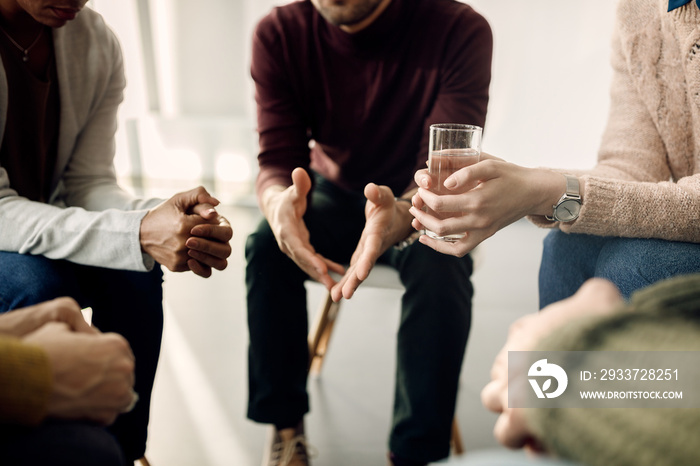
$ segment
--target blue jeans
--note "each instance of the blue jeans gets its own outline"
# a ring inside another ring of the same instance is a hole
[[[0,251],[0,312],[5,312],[62,296],[71,296],[83,307],[93,307],[93,324],[103,332],[115,332],[122,335],[130,344],[136,359],[135,376],[135,390],[139,395],[139,401],[132,412],[119,416],[117,420],[108,430],[119,440],[127,460],[139,459],[145,452],[151,393],[160,350],[163,324],[162,291],[162,271],[158,265],[151,272],[135,272],[84,266],[61,260],[52,260],[42,257]]]
[[[597,277],[608,279],[617,286],[624,297],[628,298],[634,291],[660,281],[674,276],[700,272],[700,244],[669,241],[656,239],[605,237],[591,235],[563,233],[559,230],[554,230],[545,237],[539,277],[540,308],[573,295],[584,282],[590,278]]]

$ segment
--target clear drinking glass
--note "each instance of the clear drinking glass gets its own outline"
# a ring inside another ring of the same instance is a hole
[[[432,185],[431,191],[439,195],[454,193],[444,187],[444,181],[452,174],[460,169],[479,162],[481,150],[481,144],[482,128],[478,126],[462,124],[451,124],[435,124],[430,126],[429,143],[429,173],[431,177]],[[432,238],[444,241],[455,242],[464,237],[465,233],[453,234],[444,236],[440,236],[430,230],[426,230],[426,234]],[[441,219],[463,216],[464,212],[446,212],[438,213],[426,206],[425,211],[435,217]]]

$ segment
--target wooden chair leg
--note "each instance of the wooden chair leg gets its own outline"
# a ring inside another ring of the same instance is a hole
[[[452,427],[451,442],[453,453],[458,456],[464,454],[464,449],[463,445],[460,431],[456,417],[453,420]]]
[[[322,366],[324,357],[327,352],[328,346],[335,321],[339,312],[340,304],[332,301],[330,293],[328,293],[322,305],[315,318],[309,333],[308,341],[309,347],[309,372],[314,375],[319,375]]]

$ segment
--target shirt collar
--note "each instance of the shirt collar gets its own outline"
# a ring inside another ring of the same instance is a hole
[[[682,6],[691,2],[693,0],[669,0],[669,4],[668,9],[669,12]],[[695,1],[698,6],[699,9],[700,7],[700,0],[695,0]]]

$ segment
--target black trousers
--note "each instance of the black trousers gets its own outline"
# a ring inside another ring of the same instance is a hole
[[[449,455],[449,444],[460,372],[470,327],[472,288],[470,281],[472,262],[470,257],[459,258],[443,255],[417,242],[401,252],[391,248],[379,260],[397,269],[406,291],[402,299],[401,319],[398,334],[394,412],[389,448],[400,457],[425,462],[438,460]],[[267,222],[263,221],[248,239],[246,247],[247,268],[246,273],[248,317],[250,338],[249,357],[249,394],[248,417],[254,421],[279,425],[291,425],[300,420],[310,408],[306,389],[308,354],[307,336],[308,330],[305,281],[309,277],[281,252]],[[323,256],[340,263],[348,263],[360,237],[365,221],[363,196],[341,190],[327,181],[317,177],[305,218],[312,245]]]
[[[0,425],[0,464],[12,466],[127,466],[122,450],[114,437],[104,428],[83,422],[50,420],[37,427],[27,427]]]

